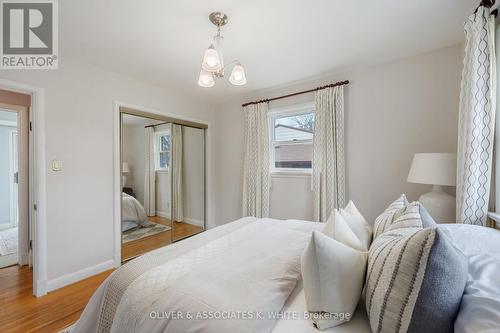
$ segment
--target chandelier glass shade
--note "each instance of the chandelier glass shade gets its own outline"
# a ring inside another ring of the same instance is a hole
[[[219,79],[224,77],[225,71],[229,66],[234,65],[229,78],[230,83],[237,86],[245,85],[247,82],[244,68],[238,60],[231,61],[229,64],[225,65],[223,59],[222,44],[223,38],[221,35],[221,27],[227,23],[228,19],[226,14],[219,12],[210,13],[209,19],[217,28],[217,35],[213,37],[213,41],[205,52],[202,63],[198,81],[198,85],[202,87],[207,88],[215,86],[215,78]]]
[[[199,86],[207,88],[212,87],[215,85],[215,81],[213,76],[212,73],[209,72],[203,69],[201,69],[199,77],[198,84]]]
[[[233,68],[233,69],[229,78],[230,83],[234,85],[238,85],[238,86],[247,84],[246,83],[246,78],[244,69],[239,62],[238,63],[237,62]]]
[[[221,70],[222,66],[219,56],[218,52],[215,49],[213,44],[211,44],[207,50],[205,52],[202,64],[202,69],[205,71],[212,72],[216,72],[220,70]]]

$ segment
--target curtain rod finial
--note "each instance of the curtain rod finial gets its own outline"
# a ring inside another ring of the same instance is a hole
[[[480,6],[483,6],[487,8],[491,8],[495,3],[497,1],[493,0],[482,0],[480,4]]]

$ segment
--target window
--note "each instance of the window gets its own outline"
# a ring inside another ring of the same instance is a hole
[[[310,170],[312,166],[312,158],[315,116],[313,104],[294,108],[293,110],[283,111],[270,111],[271,137],[271,159],[272,167],[275,171],[294,170]]]
[[[155,170],[159,171],[164,170],[169,170],[170,160],[171,138],[169,131],[163,131],[155,133]]]

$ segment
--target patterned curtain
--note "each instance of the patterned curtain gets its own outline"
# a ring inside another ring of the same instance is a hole
[[[316,92],[315,99],[316,108],[315,115],[315,127],[313,149],[312,176],[313,204],[313,217],[315,221],[326,221],[334,208],[345,206],[345,182],[344,139],[344,107],[343,86],[324,88]]]
[[[460,102],[457,162],[457,223],[463,223],[487,226],[487,218],[492,172],[494,129],[496,101],[496,72],[494,36],[494,24],[495,20],[488,8],[480,7],[477,12],[469,17],[465,24],[465,31],[466,39],[465,44],[464,67],[462,77]]]
[[[270,209],[269,208],[270,164],[268,110],[268,102],[249,105],[244,107],[245,119],[245,146],[244,167],[243,190],[243,216],[268,217]]]

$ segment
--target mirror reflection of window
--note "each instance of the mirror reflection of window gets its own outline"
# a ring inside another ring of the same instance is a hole
[[[166,130],[164,131],[160,131],[155,133],[156,140],[155,141],[155,158],[156,170],[168,170],[170,165],[170,160],[171,138],[170,131]]]

